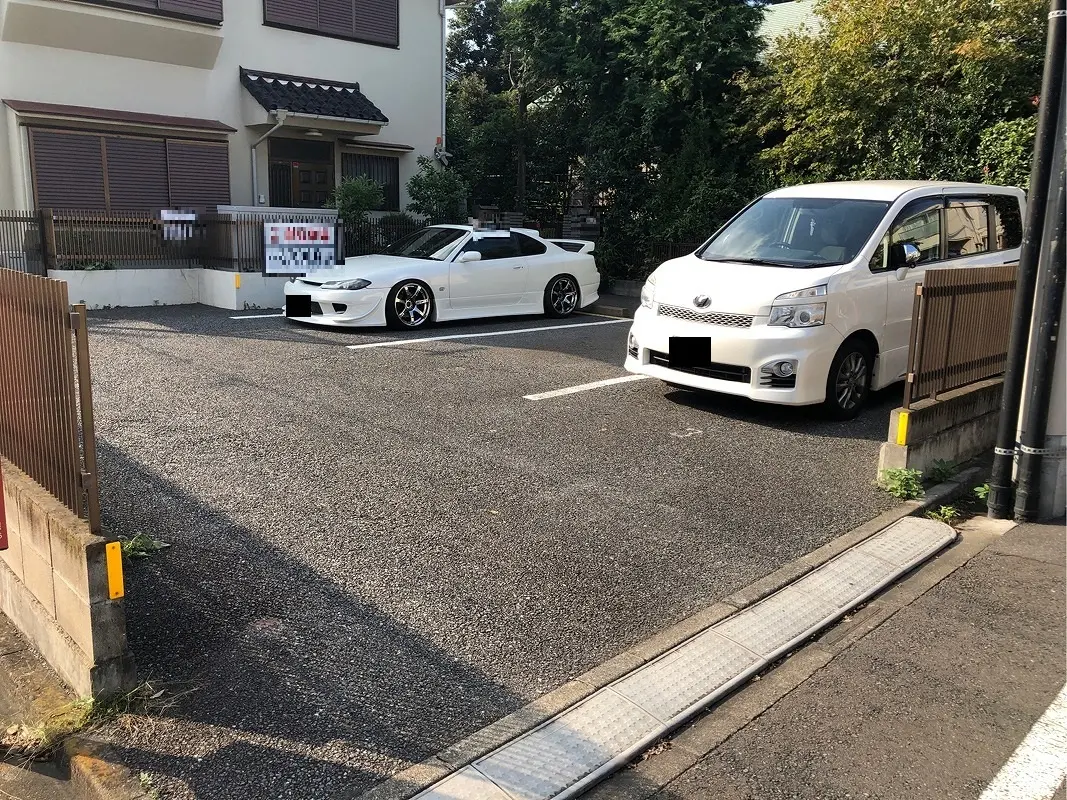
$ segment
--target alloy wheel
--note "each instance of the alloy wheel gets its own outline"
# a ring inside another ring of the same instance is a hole
[[[574,311],[578,301],[578,290],[573,280],[566,277],[560,277],[553,284],[550,293],[550,302],[554,312],[560,315],[567,315]]]
[[[428,290],[422,284],[411,282],[403,285],[397,290],[394,300],[394,308],[397,318],[405,325],[411,327],[417,327],[421,325],[428,319],[431,308],[431,300]]]
[[[867,387],[867,361],[861,353],[853,351],[844,358],[839,367],[835,384],[837,403],[842,410],[851,410],[857,407],[863,400]]]

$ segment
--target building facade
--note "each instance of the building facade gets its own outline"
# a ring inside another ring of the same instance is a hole
[[[93,209],[120,213],[183,209],[205,210],[224,205],[319,208],[342,176],[369,175],[384,185],[384,211],[402,210],[407,201],[404,185],[417,168],[418,155],[432,156],[443,131],[444,1],[437,0],[0,0],[0,209]]]

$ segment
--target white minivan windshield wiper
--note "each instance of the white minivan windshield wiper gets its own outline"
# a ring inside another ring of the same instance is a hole
[[[739,258],[716,256],[712,254],[707,254],[704,256],[705,260],[727,261],[735,263],[793,268],[808,265],[758,258]]]

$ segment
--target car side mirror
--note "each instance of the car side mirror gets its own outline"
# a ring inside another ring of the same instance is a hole
[[[906,279],[910,271],[909,267],[900,267],[895,270],[895,276],[897,281],[902,281]]]
[[[457,257],[457,262],[464,263],[480,261],[482,257],[481,253],[477,251],[464,251]]]
[[[919,263],[922,257],[921,250],[914,244],[910,242],[892,244],[890,251],[890,266],[899,269],[909,269]]]

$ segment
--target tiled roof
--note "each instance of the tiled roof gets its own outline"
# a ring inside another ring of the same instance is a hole
[[[315,115],[340,119],[388,123],[388,118],[361,92],[358,84],[263,72],[246,69],[242,67],[240,71],[241,82],[259,104],[268,111],[283,109],[295,114]]]
[[[779,37],[789,33],[800,32],[802,28],[811,33],[817,33],[821,28],[820,20],[815,11],[816,0],[793,0],[789,1],[766,6],[764,12],[764,20],[759,30],[759,34],[769,47]]]

